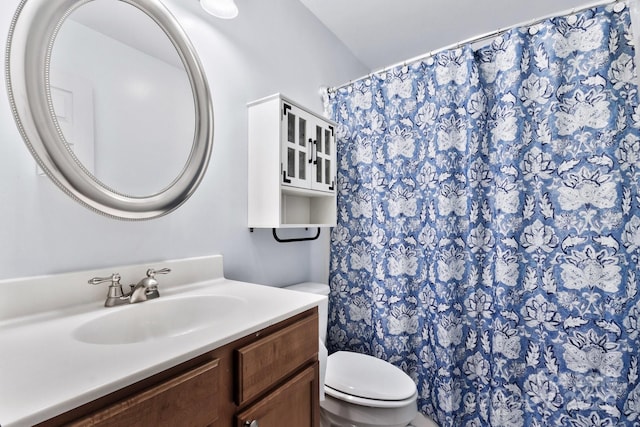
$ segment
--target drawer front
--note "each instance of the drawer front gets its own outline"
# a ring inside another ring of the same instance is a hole
[[[319,427],[320,418],[318,401],[319,403],[318,362],[308,367],[262,399],[237,415],[236,422],[236,427],[245,427],[253,424],[262,427]]]
[[[279,331],[260,339],[253,343],[237,350],[238,381],[236,403],[239,405],[257,396],[292,374],[306,363],[317,359],[318,347],[318,321],[317,312],[311,316],[303,319]]]
[[[205,427],[218,419],[218,409],[217,404],[219,380],[218,358],[169,380],[163,382],[129,398],[100,410],[71,424],[73,426],[141,426],[182,426]]]

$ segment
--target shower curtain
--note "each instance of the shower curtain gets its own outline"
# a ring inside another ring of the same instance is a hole
[[[629,10],[623,3],[591,9],[507,32],[477,52],[469,46],[445,51],[425,60],[397,67],[328,92],[328,112],[338,124],[338,223],[331,235],[329,349],[369,353],[399,366],[415,380],[419,393],[419,409],[444,427],[477,426],[601,426],[640,425],[639,339],[640,333],[639,257],[640,253],[640,117]]]

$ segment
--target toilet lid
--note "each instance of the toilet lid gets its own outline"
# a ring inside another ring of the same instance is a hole
[[[329,356],[327,362],[325,385],[346,394],[369,399],[392,401],[404,400],[413,396],[416,391],[416,386],[412,379],[400,369],[388,362],[368,355],[343,351],[339,351]]]

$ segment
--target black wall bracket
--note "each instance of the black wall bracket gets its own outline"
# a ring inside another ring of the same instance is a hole
[[[277,228],[273,228],[272,231],[273,236],[276,241],[282,243],[300,242],[305,241],[310,241],[317,240],[321,233],[321,227],[317,227],[317,232],[315,236],[306,237],[302,238],[294,238],[284,239],[280,238],[277,234]],[[254,228],[250,226],[249,231],[254,233]],[[309,229],[305,227],[305,231]]]
[[[273,236],[275,240],[281,243],[301,242],[304,241],[311,241],[315,240],[319,238],[321,232],[321,228],[317,226],[317,232],[315,236],[311,237],[298,238],[282,239],[277,235],[276,227],[272,229]]]

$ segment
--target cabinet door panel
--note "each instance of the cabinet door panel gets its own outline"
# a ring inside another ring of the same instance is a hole
[[[307,113],[293,105],[283,102],[282,107],[283,116],[282,125],[282,131],[284,136],[282,143],[282,185],[298,187],[308,187],[308,180],[307,173],[309,161],[310,145],[310,140],[307,136],[309,123],[308,122]]]
[[[259,427],[319,427],[319,406],[317,402],[319,398],[318,361],[297,375],[254,405],[242,412],[237,417],[236,427],[248,427],[253,421],[257,421]]]
[[[211,424],[218,419],[218,407],[217,403],[219,383],[219,377],[218,360],[217,359],[176,377],[152,387],[127,399],[98,411],[69,425],[74,426],[97,426],[104,427],[111,426],[136,427],[159,426],[174,427],[178,426],[203,427]]]
[[[334,160],[335,146],[335,136],[333,127],[320,119],[316,119],[313,124],[315,141],[314,139],[313,162],[311,185],[311,189],[327,192],[333,192],[335,188],[335,164]]]
[[[237,389],[236,403],[241,404],[257,396],[298,369],[318,354],[318,317],[314,315],[237,350],[239,382]]]

